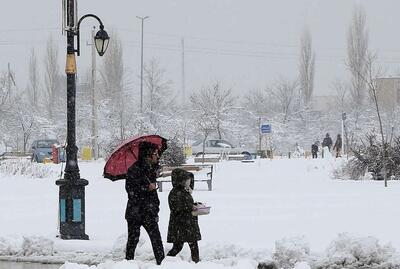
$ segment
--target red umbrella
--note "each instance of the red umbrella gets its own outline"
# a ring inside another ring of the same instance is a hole
[[[113,181],[120,179],[125,179],[127,175],[128,168],[138,160],[139,148],[139,144],[142,142],[149,142],[157,145],[160,151],[163,152],[167,147],[166,143],[166,139],[160,136],[156,135],[146,135],[144,136],[139,136],[133,137],[127,140],[122,143],[112,152],[105,165],[104,170],[103,176]]]

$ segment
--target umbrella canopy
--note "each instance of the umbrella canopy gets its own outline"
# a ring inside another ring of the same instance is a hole
[[[147,135],[143,136],[138,136],[128,139],[122,143],[112,152],[105,165],[104,170],[103,176],[113,181],[120,179],[126,179],[127,175],[128,168],[132,165],[138,160],[139,154],[139,144],[142,142],[149,142],[153,144],[157,145],[161,153],[167,148],[167,140],[161,136],[155,135]]]

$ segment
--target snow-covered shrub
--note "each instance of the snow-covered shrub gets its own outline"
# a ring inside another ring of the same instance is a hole
[[[332,171],[332,175],[334,179],[353,180],[366,180],[373,179],[370,172],[368,172],[366,167],[364,165],[360,165],[359,161],[355,157],[351,157],[347,162]]]
[[[395,259],[395,249],[389,245],[380,245],[377,239],[373,237],[359,237],[351,236],[345,233],[339,234],[338,238],[332,242],[327,249],[325,259],[321,260],[315,264],[315,268],[320,269],[347,268],[400,268],[398,263]]]
[[[33,162],[27,159],[12,159],[0,161],[0,174],[11,175],[25,176],[35,178],[58,177],[57,176],[60,172],[60,165],[52,164],[45,164]]]
[[[368,172],[369,174],[370,172],[374,179],[383,179],[381,172],[383,166],[382,151],[382,143],[377,139],[376,135],[369,134],[367,137],[367,142],[362,141],[362,145],[356,145],[352,148],[352,152],[354,155],[344,167],[336,173],[341,173],[345,176],[341,178],[357,180],[363,179],[369,178]],[[386,163],[387,179],[400,179],[400,137],[393,138],[393,144],[386,144]]]
[[[306,242],[304,237],[294,237],[292,238],[284,238],[275,242],[275,251],[273,255],[274,260],[277,262],[279,267],[286,269],[290,269],[294,267],[296,263],[304,261],[308,259],[310,253],[310,249],[308,243]]]
[[[19,249],[16,243],[15,239],[9,239],[2,237],[0,237],[0,256],[16,255]]]
[[[168,146],[164,153],[162,155],[160,160],[160,164],[170,166],[179,166],[185,163],[186,161],[184,153],[183,145],[175,138],[168,140],[167,145]]]
[[[21,254],[25,256],[36,255],[48,256],[53,254],[54,244],[55,243],[51,240],[40,236],[33,236],[25,237],[24,235],[23,240]]]

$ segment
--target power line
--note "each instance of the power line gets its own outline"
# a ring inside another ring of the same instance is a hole
[[[293,52],[279,52],[256,49],[252,50],[234,49],[223,47],[215,47],[189,46],[185,43],[185,51],[188,53],[193,53],[207,55],[234,56],[238,57],[261,58],[265,58],[281,60],[297,60],[299,56],[299,53]],[[282,47],[297,49],[299,46],[287,44],[256,42],[246,42],[191,36],[185,36],[185,39],[212,41],[227,44],[246,45]],[[177,52],[181,53],[182,49],[178,44],[165,44],[148,42],[147,48],[151,49]],[[317,62],[337,62],[344,63],[346,57],[342,55],[324,55],[317,52],[316,59]],[[44,44],[48,41],[44,40],[38,41],[15,41],[10,40],[6,41],[0,41],[0,46],[14,46],[21,45]],[[14,29],[0,29],[0,32],[20,32],[43,31],[58,31],[58,28],[16,28]],[[399,64],[400,61],[392,57],[380,57],[376,63],[393,64]],[[151,32],[145,34],[160,36],[165,36],[175,38],[178,40],[182,39],[179,35]],[[128,46],[138,47],[140,46],[139,42],[130,41],[122,43]],[[400,50],[381,50],[379,54],[394,53],[400,53]],[[322,50],[336,50],[345,51],[345,48],[322,48]],[[131,32],[140,32],[131,29],[123,28],[115,28],[119,30]],[[314,52],[316,50],[321,50],[321,48],[314,48]],[[62,42],[61,39],[55,41]]]
[[[59,29],[57,28],[12,28],[14,29],[10,28],[12,29],[0,29],[0,32],[23,32],[40,31],[59,31]]]
[[[185,46],[185,52],[191,53],[206,54],[226,56],[238,56],[256,58],[270,58],[292,60],[298,60],[299,55],[298,53],[286,52],[260,51],[262,50],[241,50],[225,49],[204,47],[192,46]],[[332,55],[322,55],[317,54],[316,59],[317,62],[337,62],[344,63],[346,59],[346,56]],[[150,49],[161,50],[177,52],[181,52],[181,48],[176,45],[166,45],[154,43],[149,43],[146,48]],[[377,63],[398,64],[400,63],[400,59],[398,60],[392,58],[394,57],[386,58],[377,59]],[[126,42],[127,46],[135,47],[139,47],[139,44],[135,42]]]
[[[185,35],[185,39],[199,40],[210,41],[229,44],[244,45],[264,46],[268,46],[280,48],[284,47],[289,48],[298,49],[301,45],[291,44],[278,43],[264,42],[248,42],[233,40],[216,39],[214,38]],[[54,27],[43,27],[41,28],[20,28],[0,29],[0,32],[21,32],[44,31],[59,31],[59,29]],[[168,37],[175,38],[180,41],[182,35],[168,33],[146,32],[146,34],[156,36],[163,36]],[[314,47],[314,50],[332,50],[347,51],[346,47]],[[115,27],[115,29],[122,31],[131,32],[135,32],[139,33],[141,32],[129,28],[125,28]],[[390,49],[380,51],[383,53],[400,53],[400,50]],[[81,28],[89,28],[89,27],[82,26]]]
[[[234,40],[230,40],[218,39],[206,37],[190,36],[185,35],[185,39],[201,40],[208,41],[212,41],[222,43],[242,45],[266,46],[281,48],[283,47],[297,49],[300,47],[300,44],[291,44],[264,42],[247,42]],[[162,33],[148,32],[149,35],[170,37],[179,40],[181,39],[181,35]],[[347,47],[314,47],[314,49],[319,50],[330,50],[343,51],[347,51]],[[117,28],[115,29],[130,32],[140,32],[138,31],[126,28]],[[400,50],[388,49],[384,51],[387,52],[400,53]]]

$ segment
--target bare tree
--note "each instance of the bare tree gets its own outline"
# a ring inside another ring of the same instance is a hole
[[[172,81],[168,80],[165,80],[165,69],[161,68],[159,63],[157,59],[153,58],[149,63],[145,64],[144,69],[144,79],[145,87],[148,93],[148,107],[150,114],[150,120],[153,125],[155,124],[155,114],[169,109],[170,99],[167,97],[172,95],[169,91]]]
[[[366,16],[364,8],[361,6],[355,6],[353,13],[352,22],[349,28],[347,35],[347,64],[351,72],[352,77],[352,81],[351,96],[355,105],[359,108],[364,103],[366,89],[365,84],[365,80],[362,78],[366,76],[367,55],[368,51],[369,40],[368,31],[366,24]]]
[[[273,87],[268,90],[271,95],[276,101],[281,113],[283,114],[283,122],[284,124],[287,120],[291,111],[292,106],[296,95],[296,90],[298,86],[298,82],[296,80],[292,81],[289,80],[284,78],[282,78],[277,81]]]
[[[131,119],[127,112],[128,104],[129,100],[127,100],[125,90],[124,92],[125,70],[123,60],[123,51],[122,44],[116,32],[113,32],[113,42],[111,42],[105,55],[103,61],[100,71],[103,87],[103,95],[105,98],[109,108],[109,118],[113,127],[119,129],[119,140],[125,140],[127,123]]]
[[[198,121],[198,124],[204,132],[206,130],[210,132],[213,131],[217,132],[219,138],[222,139],[222,135],[224,128],[224,123],[228,120],[236,102],[236,98],[233,94],[231,89],[223,89],[217,81],[210,87],[205,88],[201,90],[199,94],[193,94],[190,98],[194,111],[195,115],[201,115],[205,118],[202,122]]]
[[[366,57],[366,71],[365,76],[361,73],[361,77],[367,85],[370,95],[374,104],[378,119],[382,143],[382,172],[383,174],[385,187],[387,187],[387,175],[386,171],[387,159],[387,142],[385,138],[383,127],[381,112],[378,99],[379,93],[379,85],[376,79],[383,75],[383,71],[375,66],[376,56],[372,54],[368,53]]]
[[[8,99],[9,95],[8,80],[8,72],[3,71],[3,72],[0,73],[0,112],[4,112],[7,110],[6,106]]]
[[[35,107],[38,106],[39,94],[39,71],[37,58],[34,47],[33,49],[32,47],[29,62],[29,79],[27,88],[28,92],[28,97],[30,101],[31,105]]]
[[[300,59],[299,66],[299,78],[301,98],[303,104],[308,105],[310,102],[312,97],[314,86],[315,61],[315,54],[312,49],[312,38],[310,30],[307,27],[302,34],[301,41]]]
[[[20,129],[18,133],[22,135],[22,147],[23,153],[27,153],[27,146],[32,133],[34,131],[35,119],[33,114],[29,113],[29,109],[28,107],[21,104],[15,111],[15,117]]]
[[[0,75],[0,111],[5,111],[9,109],[12,104],[12,102],[16,96],[17,92],[17,89],[15,79],[15,74],[13,70],[11,70],[10,63],[8,63],[7,70],[8,71],[2,71]]]
[[[266,115],[271,112],[271,101],[264,90],[251,90],[244,96],[243,105],[244,108],[249,111],[253,114],[259,117]]]
[[[347,96],[349,93],[351,86],[347,83],[338,79],[334,81],[331,86],[332,88],[336,93],[336,98],[335,102],[338,108],[340,108],[341,112],[345,112],[346,104],[347,106]]]
[[[50,118],[54,120],[55,113],[55,109],[59,106],[57,106],[59,102],[57,102],[60,97],[60,70],[58,62],[58,48],[56,43],[51,36],[50,36],[47,42],[46,50],[46,54],[44,62],[45,68],[45,78],[44,83],[45,81],[46,99],[45,97],[46,102],[46,106]]]

